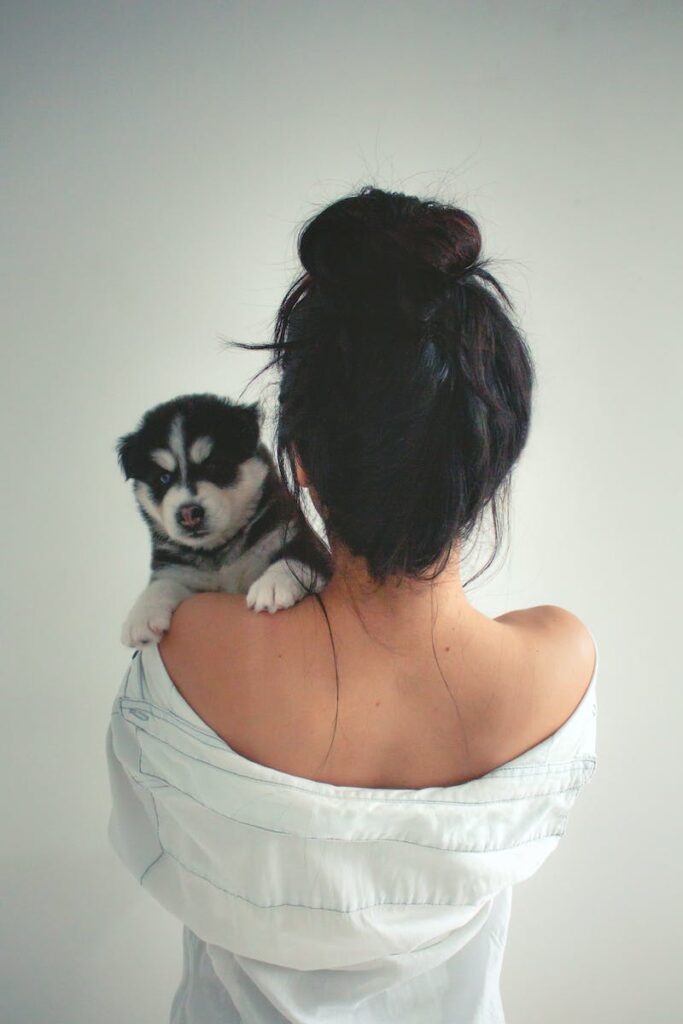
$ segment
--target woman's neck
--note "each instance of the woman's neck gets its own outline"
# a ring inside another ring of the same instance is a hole
[[[417,621],[430,621],[437,615],[464,622],[482,616],[471,605],[463,589],[460,576],[459,551],[455,546],[443,571],[433,580],[415,580],[404,576],[392,578],[380,585],[371,579],[364,559],[353,555],[345,545],[331,544],[334,568],[331,580],[321,592],[325,604],[336,607],[345,606],[357,611],[367,623],[398,629],[410,626],[414,628]]]

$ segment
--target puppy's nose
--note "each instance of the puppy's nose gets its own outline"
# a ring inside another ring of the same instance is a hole
[[[187,504],[179,507],[176,513],[176,520],[183,528],[192,528],[198,526],[202,523],[204,516],[204,510],[202,506],[197,504]]]

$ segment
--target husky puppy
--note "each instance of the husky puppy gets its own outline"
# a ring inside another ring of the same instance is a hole
[[[116,446],[119,463],[126,479],[132,479],[136,504],[151,533],[151,579],[132,607],[122,629],[121,643],[138,648],[158,642],[169,627],[175,607],[194,592],[211,591],[245,594],[248,606],[256,611],[276,612],[323,588],[331,577],[331,554],[303,516],[283,484],[271,454],[260,440],[260,420],[258,404],[241,405],[210,393],[181,395],[146,412],[134,432],[119,437]]]

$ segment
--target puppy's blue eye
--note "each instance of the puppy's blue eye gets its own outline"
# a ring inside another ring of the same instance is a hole
[[[160,475],[159,479],[162,484],[167,484],[171,479],[171,475],[169,472],[165,472]]]

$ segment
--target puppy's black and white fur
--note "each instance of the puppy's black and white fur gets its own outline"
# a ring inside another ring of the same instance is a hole
[[[268,449],[260,441],[260,418],[257,404],[241,405],[213,394],[181,395],[146,412],[135,431],[117,440],[118,460],[126,479],[132,479],[137,506],[152,535],[151,578],[129,613],[120,635],[123,645],[139,648],[158,641],[169,627],[175,607],[194,592],[211,591],[244,594],[250,609],[273,612],[293,605],[307,593],[321,591],[331,576],[330,552],[306,521],[282,481]]]

